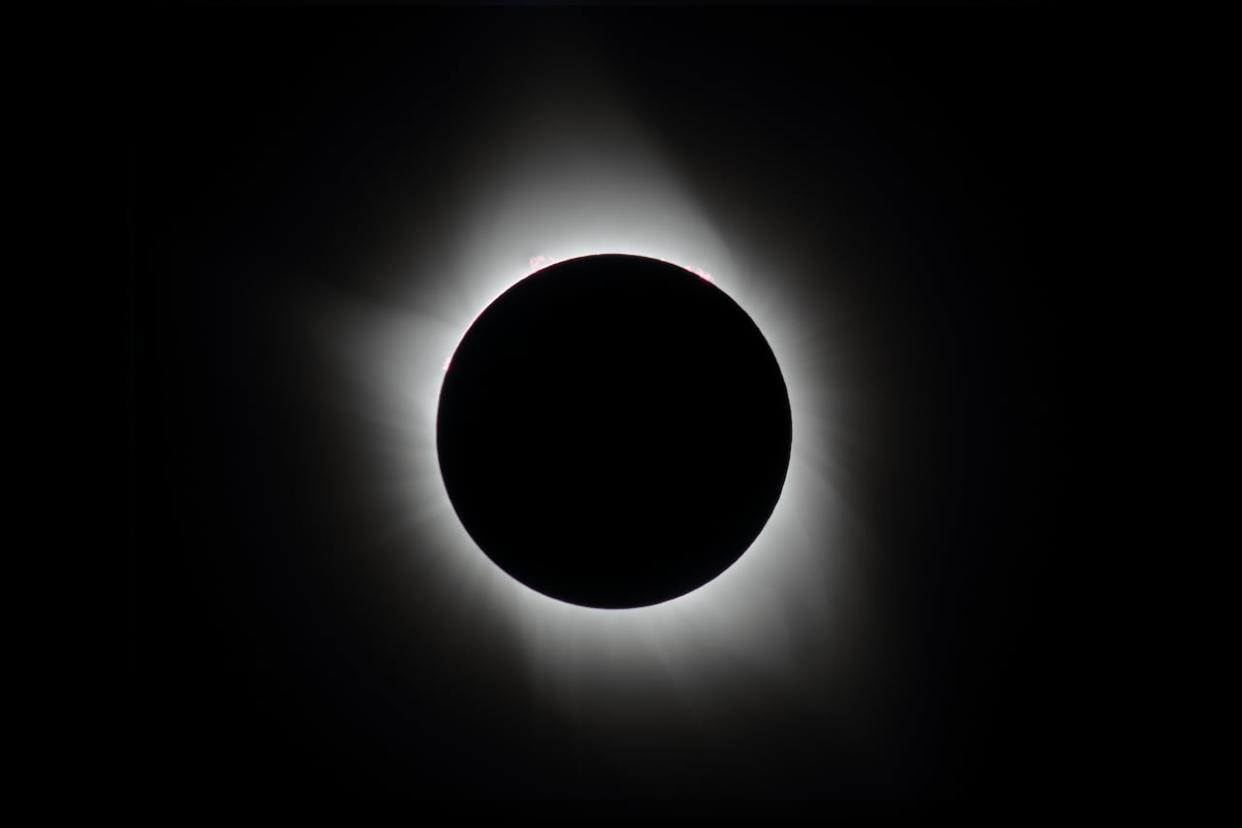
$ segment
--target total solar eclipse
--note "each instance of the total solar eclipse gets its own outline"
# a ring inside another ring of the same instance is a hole
[[[440,469],[452,506],[472,539],[495,564],[529,588],[562,601],[589,607],[619,609],[662,603],[698,588],[729,568],[758,537],[779,499],[789,463],[792,432],[791,409],[783,377],[768,342],[744,310],[712,283],[676,265],[636,255],[595,255],[557,263],[526,277],[494,301],[472,324],[452,356],[440,394],[436,430]]]

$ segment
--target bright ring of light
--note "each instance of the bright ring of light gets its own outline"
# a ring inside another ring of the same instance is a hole
[[[614,123],[592,136],[557,129],[552,123],[532,146],[515,139],[471,192],[456,242],[442,257],[411,266],[408,294],[395,306],[357,303],[343,309],[338,298],[325,316],[343,379],[355,383],[370,430],[377,491],[409,551],[406,565],[412,594],[437,597],[448,624],[487,635],[518,632],[538,686],[568,702],[653,690],[653,682],[694,698],[723,671],[741,664],[771,675],[790,676],[802,647],[823,648],[843,570],[834,539],[840,513],[833,449],[831,385],[824,382],[823,353],[830,348],[812,311],[784,286],[795,280],[758,256],[736,253],[630,125]],[[627,610],[598,610],[557,602],[514,581],[476,548],[453,512],[440,476],[435,449],[435,424],[439,390],[446,364],[475,317],[516,281],[554,261],[602,252],[628,253],[670,261],[714,281],[744,309],[766,335],[786,380],[793,416],[792,456],[783,494],[762,534],[734,566],[701,588],[663,604]],[[744,228],[730,228],[729,239],[744,239]],[[576,143],[566,152],[564,135]]]

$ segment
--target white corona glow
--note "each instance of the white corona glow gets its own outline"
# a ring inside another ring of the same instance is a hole
[[[430,259],[411,248],[405,292],[394,302],[333,301],[323,317],[343,381],[357,383],[357,414],[368,421],[375,490],[392,522],[386,529],[414,600],[434,601],[454,635],[494,640],[514,636],[540,693],[572,708],[616,698],[670,691],[690,701],[703,699],[737,671],[790,677],[805,648],[816,647],[819,659],[841,598],[840,584],[848,570],[835,539],[841,514],[832,436],[832,386],[825,378],[823,325],[789,287],[794,274],[737,242],[745,229],[716,226],[643,134],[614,108],[583,120],[578,107],[573,120],[549,110],[505,134],[504,148],[473,168],[459,188],[461,216],[449,246]],[[592,609],[564,603],[528,588],[501,570],[475,545],[456,516],[441,479],[436,448],[436,416],[443,375],[461,338],[484,308],[522,278],[554,262],[597,253],[631,253],[672,262],[711,280],[749,314],[772,347],[788,388],[793,424],[791,460],[781,497],[762,533],[734,565],[699,589],[659,605],[623,610]]]

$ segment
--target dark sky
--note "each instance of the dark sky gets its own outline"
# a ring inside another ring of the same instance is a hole
[[[945,798],[977,804],[1056,791],[1073,748],[1061,651],[1070,629],[1051,596],[1077,550],[1063,518],[1063,303],[1084,285],[1075,183],[1089,167],[1079,131],[1090,102],[1081,22],[1063,8],[868,8],[184,8],[138,13],[128,47],[136,395],[133,726],[135,796],[224,799],[335,793],[471,801],[620,799],[637,811],[735,812],[743,801],[787,813],[924,809]],[[836,371],[862,390],[850,426],[867,435],[849,498],[872,534],[865,566],[878,596],[871,614],[889,668],[863,688],[876,725],[865,740],[846,736],[851,707],[790,707],[756,689],[745,708],[714,723],[709,741],[679,721],[680,711],[636,698],[624,743],[556,714],[521,690],[521,656],[502,638],[483,648],[429,604],[406,605],[357,560],[358,512],[344,508],[357,467],[351,436],[313,408],[336,390],[299,348],[289,300],[327,290],[384,297],[368,275],[410,222],[417,223],[432,260],[456,219],[442,197],[451,170],[484,169],[504,138],[475,130],[537,83],[591,95],[586,60],[632,105],[714,216],[785,242],[771,257],[803,263],[798,303],[850,304],[852,357]],[[829,250],[848,278],[804,266]]]

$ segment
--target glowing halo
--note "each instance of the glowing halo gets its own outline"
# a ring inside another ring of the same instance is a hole
[[[408,550],[402,562],[412,590],[443,612],[445,624],[484,637],[514,635],[540,692],[573,707],[636,693],[666,692],[697,699],[723,675],[740,668],[779,679],[793,675],[805,647],[822,655],[842,606],[849,543],[838,543],[842,513],[832,422],[833,384],[825,369],[833,346],[815,309],[791,288],[800,275],[737,244],[744,234],[715,226],[630,124],[612,119],[596,133],[560,129],[555,117],[546,119],[532,141],[514,140],[465,186],[457,237],[441,257],[409,263],[408,288],[396,303],[334,301],[321,315],[341,376],[359,395],[358,418],[371,429],[369,459],[390,538]],[[473,544],[450,505],[437,464],[435,430],[438,397],[446,366],[471,323],[492,301],[529,274],[552,262],[600,253],[626,253],[665,260],[710,279],[738,303],[765,334],[786,381],[793,418],[792,454],[783,492],[763,532],[735,565],[700,588],[666,603],[632,609],[593,609],[564,603],[527,588],[500,570]]]

